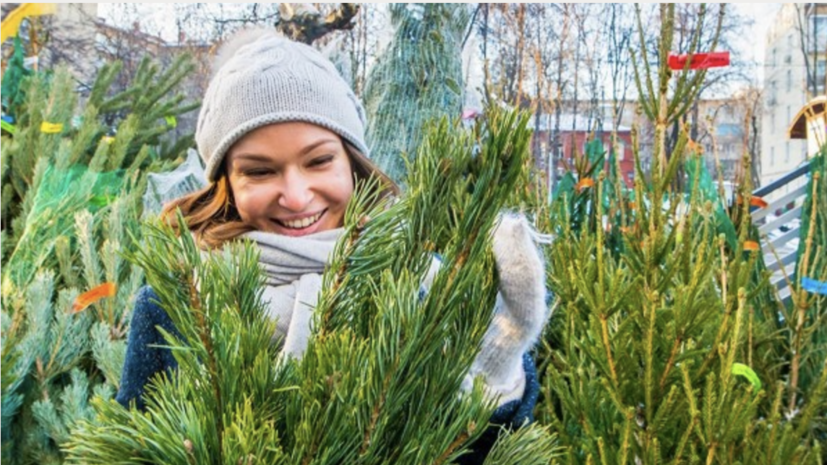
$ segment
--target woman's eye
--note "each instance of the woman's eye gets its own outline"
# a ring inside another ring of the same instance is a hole
[[[272,171],[268,169],[249,169],[244,171],[243,175],[250,177],[258,177],[265,176],[271,173]]]
[[[316,167],[324,165],[332,161],[333,160],[333,156],[331,155],[327,155],[329,156],[324,156],[314,159],[310,162],[310,166],[312,167]]]

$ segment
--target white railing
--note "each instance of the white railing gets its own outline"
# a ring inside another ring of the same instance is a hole
[[[751,213],[753,223],[758,227],[761,240],[761,248],[767,268],[772,271],[771,284],[778,289],[779,297],[786,303],[790,302],[790,290],[787,282],[795,281],[795,270],[800,232],[800,221],[803,201],[806,195],[807,182],[772,201],[765,207],[760,208],[754,207]],[[809,174],[809,163],[805,163],[796,169],[775,181],[753,192],[753,196],[764,197],[788,185],[797,179]],[[773,215],[777,211],[787,208],[792,202],[793,207],[777,216]]]

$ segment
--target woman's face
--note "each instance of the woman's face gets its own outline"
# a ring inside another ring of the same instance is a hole
[[[293,236],[301,236],[342,227],[345,210],[353,192],[354,183],[350,159],[339,136],[331,131],[312,124],[300,122],[275,123],[251,131],[231,147],[227,155],[228,178],[237,209],[243,221],[261,231]]]

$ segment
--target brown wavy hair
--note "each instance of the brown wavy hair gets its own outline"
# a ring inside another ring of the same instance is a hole
[[[162,211],[161,218],[169,224],[181,235],[181,226],[177,222],[176,210],[180,209],[184,219],[186,229],[194,233],[202,248],[219,248],[225,243],[234,239],[247,232],[254,231],[254,227],[242,221],[241,217],[234,204],[233,195],[228,178],[226,161],[220,170],[216,181],[204,188],[169,202]],[[346,152],[350,160],[356,185],[362,182],[375,179],[380,181],[374,184],[378,200],[393,196],[398,196],[400,191],[397,185],[361,152],[346,141],[342,140]]]

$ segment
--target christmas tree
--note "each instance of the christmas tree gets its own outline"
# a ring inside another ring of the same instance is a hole
[[[409,193],[395,203],[380,202],[374,209],[369,186],[361,185],[345,217],[346,229],[323,279],[322,293],[314,317],[314,334],[302,359],[282,358],[270,340],[275,325],[264,313],[260,299],[262,279],[254,249],[241,242],[205,257],[186,233],[179,238],[164,224],[152,226],[144,235],[146,243],[132,254],[184,338],[166,337],[180,368],[170,377],[158,376],[148,389],[146,412],[126,409],[112,400],[97,400],[97,416],[77,430],[67,448],[71,463],[412,463],[453,463],[486,428],[493,406],[482,398],[481,384],[465,395],[459,389],[491,319],[497,287],[488,235],[498,211],[507,204],[517,183],[524,179],[529,137],[526,117],[495,112],[469,132],[444,120],[426,136],[408,180]],[[527,463],[548,463],[554,453],[553,438],[534,425],[502,437],[487,463],[513,463],[513,456],[524,455]],[[426,294],[421,287],[435,251],[442,255],[443,265]]]
[[[389,5],[394,36],[388,47],[377,60],[367,79],[364,96],[366,109],[369,114],[367,136],[374,160],[396,183],[405,184],[407,168],[405,160],[415,156],[424,136],[424,129],[429,122],[443,117],[454,118],[461,114],[463,98],[462,60],[461,55],[463,41],[470,24],[471,12],[467,4],[449,3],[399,4]]]
[[[147,59],[133,79],[133,85],[123,92],[114,93],[109,90],[121,67],[117,62],[103,67],[83,105],[79,105],[73,79],[65,68],[23,76],[14,86],[25,98],[13,99],[14,132],[3,135],[2,148],[2,265],[2,458],[4,463],[63,463],[62,448],[75,422],[92,416],[90,397],[110,398],[117,389],[125,350],[125,336],[134,294],[143,282],[142,270],[124,261],[120,253],[136,236],[146,172],[173,167],[187,141],[178,146],[164,139],[170,128],[165,119],[193,109],[181,96],[170,93],[192,69],[191,61],[184,56],[164,70]]]
[[[825,297],[802,292],[792,314],[768,290],[768,274],[762,267],[755,228],[751,225],[749,176],[740,187],[741,202],[730,208],[710,187],[710,177],[703,171],[700,150],[683,128],[672,152],[665,151],[666,128],[679,119],[696,94],[704,72],[670,71],[666,63],[674,26],[674,5],[662,5],[657,78],[650,71],[645,53],[635,62],[642,107],[656,127],[652,173],[641,172],[638,149],[635,145],[637,168],[634,190],[626,191],[611,164],[606,171],[600,148],[593,144],[578,161],[577,169],[556,197],[549,227],[558,236],[549,255],[549,286],[556,296],[554,320],[549,324],[544,357],[543,397],[537,408],[538,420],[552,428],[566,449],[566,463],[823,463],[827,385],[824,332]],[[802,257],[815,257],[818,246],[813,245]],[[743,173],[749,173],[749,157],[745,156]],[[820,175],[813,174],[813,193]],[[824,279],[823,267],[814,269]]]

